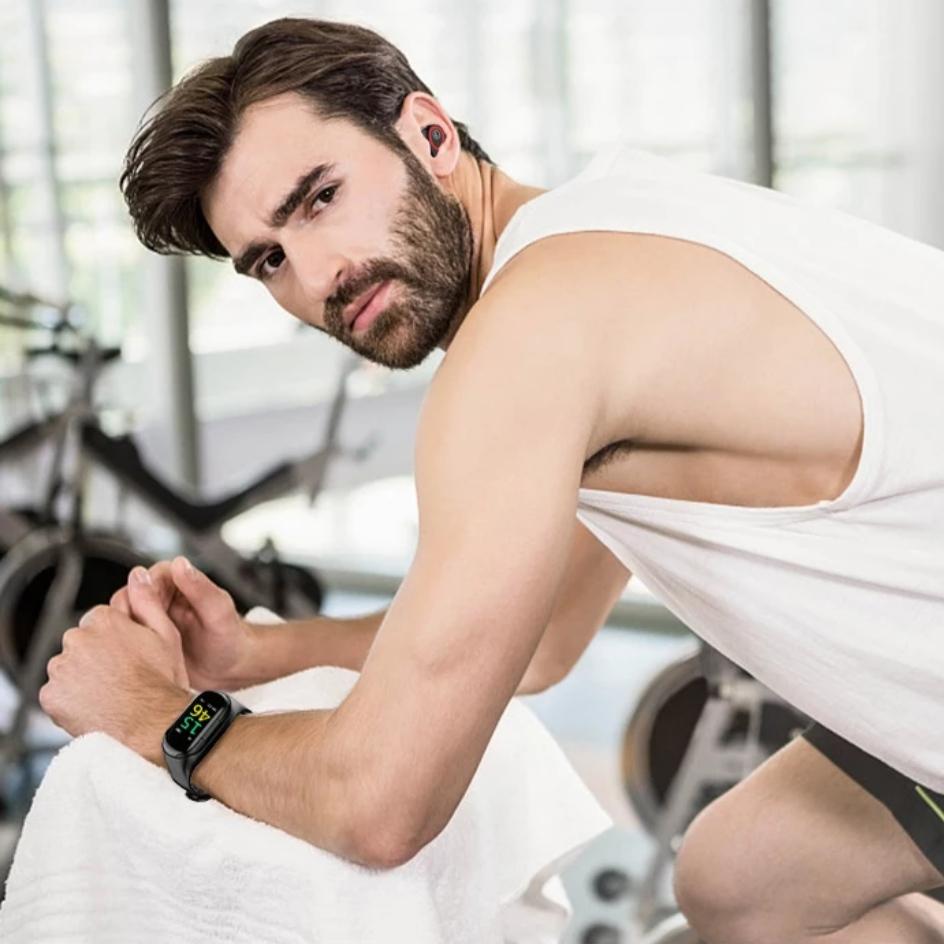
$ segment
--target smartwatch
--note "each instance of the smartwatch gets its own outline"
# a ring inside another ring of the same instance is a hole
[[[162,747],[166,764],[173,780],[185,790],[187,798],[197,801],[210,800],[210,795],[190,782],[195,767],[206,755],[238,715],[252,712],[230,694],[214,690],[206,690],[195,696],[186,709],[166,731],[163,738]]]

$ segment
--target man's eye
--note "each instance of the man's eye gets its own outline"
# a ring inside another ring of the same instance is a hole
[[[275,249],[267,254],[260,263],[257,270],[257,274],[260,279],[264,280],[275,272],[284,260],[284,252],[280,249]]]
[[[263,281],[275,274],[275,273],[286,257],[281,249],[275,249],[267,254],[258,265],[256,272],[257,277]],[[319,200],[328,203],[332,202],[340,185],[333,185],[320,190],[309,204],[309,211],[313,211]]]
[[[338,185],[332,185],[321,190],[311,201],[309,205],[309,209],[314,209],[317,203],[323,200],[327,203],[331,203],[338,189]]]

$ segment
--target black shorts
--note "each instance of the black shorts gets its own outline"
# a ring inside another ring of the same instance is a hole
[[[944,795],[921,785],[817,723],[813,723],[801,734],[813,746],[884,805],[937,870],[944,874]]]

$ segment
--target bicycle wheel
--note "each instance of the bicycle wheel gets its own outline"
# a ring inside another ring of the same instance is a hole
[[[60,554],[70,539],[58,527],[33,531],[11,548],[0,562],[0,667],[16,684],[39,619],[43,603],[55,577]],[[62,631],[75,624],[84,612],[96,605],[108,602],[112,594],[127,583],[128,572],[138,563],[148,567],[152,561],[119,539],[103,534],[88,534],[76,539],[82,557],[82,572],[79,585]]]
[[[15,522],[10,535],[0,530],[0,559],[4,556],[10,548],[26,536],[25,528],[27,532],[40,528],[48,524],[48,520],[40,510],[32,506],[17,505],[19,506],[9,506],[4,509],[12,518]]]
[[[699,655],[694,653],[669,664],[653,678],[636,704],[624,731],[622,750],[622,779],[628,798],[644,827],[654,833],[661,812],[707,699],[707,683],[703,674]],[[805,718],[786,704],[778,701],[766,701],[761,705],[760,742],[768,756],[789,742],[794,733],[805,726]],[[687,822],[709,803],[735,785],[734,781],[710,781],[705,779]],[[741,742],[747,735],[749,716],[747,711],[736,711],[722,739],[725,745]]]

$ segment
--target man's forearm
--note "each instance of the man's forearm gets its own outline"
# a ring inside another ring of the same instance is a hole
[[[322,616],[272,625],[248,623],[254,638],[253,654],[240,679],[233,681],[243,687],[265,682],[316,666],[333,665],[360,671],[386,612],[382,611],[343,620]]]
[[[340,756],[343,746],[327,737],[333,709],[243,714],[232,721],[225,734],[195,769],[191,782],[231,809],[280,829],[318,847],[360,864],[377,867],[387,864],[382,854],[372,857],[365,852],[364,839],[355,826],[365,819],[358,811],[350,773],[352,758]],[[253,679],[247,676],[231,684],[233,689],[276,678],[316,665],[340,665],[360,671],[386,612],[345,620],[318,617],[311,620],[256,627],[259,637]],[[160,743],[164,733],[188,705],[192,694],[173,688],[159,706],[144,716],[154,719],[136,738],[142,742],[138,751],[162,769],[165,765]],[[543,689],[540,656],[537,652],[515,694],[529,694]]]
[[[280,829],[319,848],[364,865],[374,864],[364,858],[359,836],[353,831],[358,819],[344,763],[327,736],[332,709],[243,714],[237,717],[194,771],[191,781],[223,804],[244,815]],[[139,750],[148,760],[166,769],[160,744],[164,732],[187,707],[191,696],[178,690],[168,696],[149,731],[143,734],[146,740]]]
[[[315,666],[332,665],[360,671],[386,613],[382,610],[364,616],[345,619],[320,617],[277,624],[250,624],[255,639],[253,656],[243,673],[228,686],[232,689],[258,684]],[[517,690],[516,695],[532,694],[543,690],[548,684],[544,647],[539,647]]]

